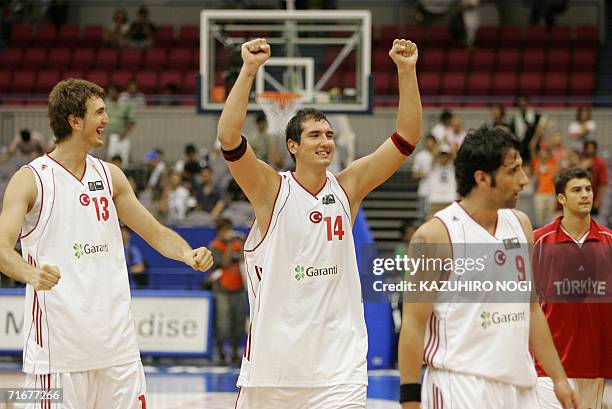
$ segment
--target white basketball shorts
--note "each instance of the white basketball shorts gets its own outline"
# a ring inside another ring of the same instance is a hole
[[[304,388],[294,387],[253,387],[241,388],[236,403],[236,409],[355,409],[366,409],[367,385],[344,384],[326,387],[308,387]]]
[[[612,409],[612,381],[606,381],[602,378],[587,379],[579,378],[569,379],[570,385],[576,390],[579,396],[581,407],[588,409]],[[538,398],[540,403],[541,409],[563,409],[554,392],[554,386],[550,377],[539,377],[537,387]]]

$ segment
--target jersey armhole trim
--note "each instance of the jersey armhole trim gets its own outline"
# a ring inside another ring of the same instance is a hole
[[[35,168],[29,165],[25,165],[24,168],[28,168],[31,169],[38,179],[38,183],[40,183],[40,190],[41,194],[40,209],[37,220],[33,228],[29,232],[20,235],[19,239],[24,239],[28,237],[31,233],[35,231],[39,224],[42,215],[44,202],[44,185],[42,184],[42,180]],[[31,212],[34,208],[30,210]],[[35,202],[36,204],[36,199]]]
[[[99,161],[105,176],[107,183],[108,188],[111,196],[111,200],[113,197],[113,189],[108,177],[104,164],[99,158],[96,159]],[[110,172],[110,169],[109,170]]]
[[[270,215],[270,219],[266,228],[265,232],[260,241],[256,244],[254,248],[250,249],[244,249],[244,252],[249,253],[249,252],[253,252],[263,243],[266,238],[268,233],[274,217],[274,213],[279,195],[281,190],[284,179],[279,174],[280,181],[279,185],[274,201],[272,209],[272,214]],[[255,227],[255,221],[252,226],[252,229],[254,225]],[[259,225],[259,223],[257,223],[257,228]]]

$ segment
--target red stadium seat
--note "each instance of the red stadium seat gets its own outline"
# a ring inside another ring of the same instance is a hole
[[[7,93],[12,82],[12,71],[10,70],[0,70],[0,93],[5,94],[3,93]]]
[[[444,68],[444,64],[445,54],[444,49],[438,48],[430,48],[425,51],[421,64],[421,68],[428,70],[435,70],[442,71]]]
[[[167,85],[172,83],[176,85],[180,94],[183,89],[183,80],[181,71],[173,70],[171,71],[165,71],[160,74],[159,83],[159,90],[163,90]]]
[[[492,84],[492,75],[490,71],[474,71],[469,74],[467,93],[470,95],[489,95],[491,90]]]
[[[172,47],[174,40],[174,27],[170,25],[160,25],[156,27],[154,42],[155,47]]]
[[[546,47],[548,37],[547,32],[545,27],[541,26],[530,26],[526,28],[525,43],[525,47],[530,48],[542,48]]]
[[[440,74],[435,72],[425,72],[418,75],[419,89],[423,95],[438,95],[441,81]]]
[[[190,94],[194,95],[196,91],[197,83],[197,78],[198,72],[196,71],[187,71],[186,73],[185,71],[184,82],[184,93],[186,94]]]
[[[596,26],[583,26],[585,25],[576,27],[575,36],[575,47],[583,47],[596,48],[598,45],[598,34]]]
[[[547,62],[547,71],[552,72],[569,72],[570,60],[569,50],[566,48],[560,48],[558,49],[550,49],[548,53]]]
[[[381,48],[374,49],[372,57],[373,57],[372,66],[373,70],[378,71],[392,71],[394,67],[392,60],[388,57],[388,51]]]
[[[557,48],[566,47],[570,48],[572,41],[572,34],[570,26],[553,26],[550,30],[549,41],[551,47],[559,47]]]
[[[398,27],[394,25],[387,25],[382,27],[380,33],[380,43],[382,47],[388,44],[392,44],[395,39],[402,38]]]
[[[436,47],[446,47],[450,40],[450,36],[447,25],[435,26],[430,26],[427,32],[427,42],[429,46]]]
[[[167,53],[166,48],[150,48],[146,53],[143,65],[143,69],[148,70],[159,70],[163,69],[166,63]]]
[[[189,69],[192,65],[193,57],[191,48],[183,47],[171,49],[168,59],[167,67],[170,69],[175,69],[182,70]]]
[[[89,71],[86,75],[87,80],[96,84],[102,87],[102,88],[106,88],[109,82],[109,72],[102,70],[91,70],[93,71]]]
[[[45,71],[40,71],[34,89],[34,93],[44,94],[48,94],[52,89],[60,80],[60,70],[47,70]]]
[[[80,38],[80,26],[71,24],[65,24],[60,27],[58,33],[56,42],[58,46],[73,46],[77,44]]]
[[[542,91],[542,75],[540,70],[535,72],[522,72],[520,76],[519,83],[519,87],[518,91],[520,95],[541,95]]]
[[[561,96],[566,95],[567,91],[567,74],[561,73],[549,73],[545,76],[544,85],[544,94],[551,96]]]
[[[158,75],[156,71],[143,71],[139,72],[137,77],[139,85],[139,89],[146,94],[150,94],[157,93],[158,81]]]
[[[573,72],[593,72],[595,66],[597,61],[597,49],[579,49],[575,48],[574,50],[572,59],[573,63]]]
[[[493,48],[497,46],[498,38],[498,26],[479,26],[476,32],[476,45],[480,47],[489,47]]]
[[[23,59],[23,49],[19,47],[10,47],[12,48],[7,48],[0,52],[0,67],[3,69],[14,69],[18,68],[21,64]]]
[[[465,72],[448,72],[444,75],[443,84],[443,88],[442,93],[446,95],[462,95],[466,87],[466,76]]]
[[[592,73],[575,73],[570,77],[569,95],[593,95],[595,90],[595,84],[594,77]]]
[[[390,76],[392,75],[387,72],[375,72],[374,75],[374,87],[375,95],[389,95],[390,81],[391,83]]]
[[[134,78],[133,72],[128,70],[116,70],[111,73],[110,81],[117,85],[120,91],[125,91],[128,83],[130,79]]]
[[[200,32],[199,26],[193,25],[184,25],[179,28],[179,32],[176,41],[176,46],[195,47],[199,46]]]
[[[524,71],[541,71],[544,69],[546,58],[545,52],[543,48],[527,48],[523,53],[523,62],[522,66]]]
[[[30,70],[19,70],[13,74],[13,77],[11,85],[9,88],[11,93],[22,94],[27,94],[31,93],[35,83],[36,77],[36,71]]]
[[[71,59],[71,48],[67,47],[57,47],[50,50],[47,62],[47,68],[54,68],[63,70],[70,65]]]
[[[114,69],[117,65],[119,55],[116,49],[111,49],[103,48],[99,50],[99,51],[93,68],[101,70],[110,70]]]
[[[102,41],[103,30],[101,26],[97,25],[86,25],[83,30],[82,36],[79,43],[84,46],[99,47]]]
[[[95,49],[92,47],[77,47],[73,52],[71,61],[70,65],[71,69],[88,70],[95,62]]]
[[[422,46],[425,41],[425,37],[426,37],[424,29],[420,26],[405,26],[404,29],[404,37],[409,40],[413,42],[418,46]],[[390,44],[389,47],[390,49]]]
[[[36,46],[43,46],[48,47],[54,45],[56,41],[57,35],[57,30],[55,26],[48,24],[43,24],[38,26],[37,30],[36,39]]]
[[[466,49],[460,48],[462,49],[452,49],[448,51],[446,59],[447,63],[447,71],[464,71],[468,70],[470,62],[470,53]]]
[[[514,26],[509,25],[500,27],[498,44],[502,47],[518,47],[522,45],[523,41],[523,28],[519,26]]]
[[[505,72],[516,71],[519,66],[520,60],[520,54],[518,49],[501,49],[497,56],[497,71],[503,71]]]
[[[80,70],[65,70],[61,76],[61,79],[67,79],[71,78],[78,79],[83,79],[85,78],[84,71]]]
[[[31,26],[27,25],[14,25],[11,30],[11,38],[10,42],[11,46],[19,46],[23,47],[29,44],[34,41],[33,30]]]
[[[472,61],[472,70],[493,70],[495,63],[495,52],[491,49],[480,49],[475,51]]]
[[[23,59],[22,64],[24,68],[29,69],[36,69],[40,68],[44,66],[47,60],[47,49],[40,47],[26,49]]]
[[[493,95],[515,95],[517,87],[517,77],[516,73],[512,72],[502,72],[496,74],[493,83]]]
[[[122,51],[119,66],[120,69],[132,70],[136,70],[140,68],[143,58],[143,54],[142,50],[133,48],[129,48]]]

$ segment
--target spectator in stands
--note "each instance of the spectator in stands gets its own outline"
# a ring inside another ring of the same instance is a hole
[[[182,177],[188,179],[191,183],[195,183],[195,178],[199,175],[201,168],[200,161],[198,157],[196,145],[192,144],[186,144],[184,150],[184,157],[176,162],[172,170],[182,175]]]
[[[199,210],[209,213],[213,219],[217,219],[225,205],[223,198],[223,192],[215,185],[211,168],[207,167],[201,168],[199,182],[197,186],[196,197]]]
[[[465,32],[465,45],[471,48],[474,44],[477,30],[480,25],[480,0],[461,0],[461,10]]]
[[[579,166],[590,172],[593,192],[593,205],[591,213],[594,215],[598,215],[601,206],[608,180],[607,167],[605,162],[602,158],[598,156],[598,143],[593,140],[588,140],[584,142],[583,158]]]
[[[565,12],[568,6],[569,0],[527,0],[527,2],[530,6],[530,18],[529,25],[537,25],[542,18],[545,22],[548,29],[555,25],[555,20],[556,14],[560,14]]]
[[[226,191],[228,187],[230,182],[233,178],[230,173],[227,163],[223,157],[220,144],[216,139],[213,146],[213,150],[209,153],[207,161],[207,165],[211,168],[214,180],[214,184],[219,187],[222,191]]]
[[[127,90],[121,93],[119,97],[119,102],[126,103],[132,106],[132,110],[137,110],[146,107],[146,99],[144,93],[139,91],[139,85],[137,79],[134,78],[129,80],[127,86]]]
[[[408,255],[408,246],[412,237],[418,228],[421,224],[420,222],[416,221],[403,220],[400,226],[399,230],[401,234],[401,242],[396,246],[394,251],[394,255],[402,257],[403,256]]]
[[[189,189],[184,185],[190,183],[182,178],[180,173],[175,172],[171,172],[169,176],[160,201],[160,212],[166,216],[166,224],[175,225],[180,223],[185,219],[190,206],[190,201],[191,195]]]
[[[596,123],[591,117],[591,108],[587,106],[578,106],[576,114],[576,119],[569,124],[568,133],[572,142],[572,148],[581,149],[584,144],[584,141],[588,139],[592,139],[593,133],[596,129]]]
[[[328,118],[334,130],[334,139],[336,150],[328,170],[334,174],[337,174],[350,164],[354,160],[355,150],[355,142],[356,136],[350,124],[350,121],[347,115],[343,114],[337,114],[333,115],[329,115]],[[288,155],[288,152],[285,148],[284,150]],[[292,159],[289,163],[293,163]]]
[[[131,143],[129,136],[136,124],[131,105],[119,100],[119,89],[116,84],[110,83],[107,87],[107,95],[105,99],[106,111],[109,117],[109,122],[103,131],[108,137],[108,145],[106,157],[121,156],[123,164],[127,167],[129,165],[130,157]]]
[[[467,134],[463,127],[463,119],[458,116],[454,116],[451,120],[450,127],[447,133],[447,142],[452,148],[454,153],[456,153],[463,142]]]
[[[122,49],[125,43],[126,37],[129,30],[128,18],[127,11],[123,8],[119,8],[114,11],[113,18],[113,22],[105,29],[103,37],[104,43],[108,47]]]
[[[150,48],[154,42],[154,37],[156,29],[154,24],[149,19],[149,12],[146,7],[142,6],[138,11],[137,19],[131,24],[127,34],[128,44],[133,47],[146,48]]]
[[[163,94],[158,97],[158,105],[169,106],[176,106],[180,104],[178,93],[178,85],[172,82],[171,82],[164,85],[164,89]]]
[[[431,204],[427,215],[426,220],[432,219],[435,213],[449,205],[457,199],[457,193],[454,167],[452,162],[453,156],[452,148],[447,144],[442,144],[439,149],[434,161],[433,167],[429,177],[430,188],[429,199]]]
[[[430,183],[429,178],[433,165],[434,156],[436,153],[438,144],[436,138],[430,134],[425,137],[425,148],[415,154],[412,169],[412,176],[419,181],[417,193],[420,201],[422,215],[427,214],[429,203]]]
[[[19,155],[26,159],[31,160],[43,154],[44,152],[43,137],[39,132],[33,131],[27,128],[24,128],[20,130],[19,134],[15,136],[8,149],[8,153],[10,156]]]
[[[566,155],[566,151],[561,133],[558,131],[554,131],[549,137],[548,144],[550,147],[552,156],[556,162],[558,167],[562,162]]]
[[[451,13],[455,8],[457,1],[455,0],[418,0],[416,19],[418,23],[429,26],[435,24],[439,25],[448,23],[451,16]]]
[[[225,364],[225,341],[231,341],[231,364],[236,365],[240,364],[239,344],[245,332],[245,323],[244,286],[240,269],[243,262],[243,236],[233,229],[232,221],[226,219],[219,219],[216,224],[216,237],[209,245],[214,261],[209,280],[213,282],[213,290],[215,301],[216,344],[218,349],[220,364]]]
[[[124,248],[124,252],[129,275],[130,277],[130,282],[138,289],[146,288],[148,284],[148,275],[147,275],[145,262],[141,250],[132,243],[131,238],[132,232],[130,228],[122,224],[121,227],[122,239]]]
[[[225,197],[225,208],[221,214],[221,217],[231,220],[234,225],[239,226],[249,226],[254,222],[255,218],[253,208],[247,200],[246,197],[236,181],[232,179],[227,189]]]
[[[249,138],[249,143],[258,158],[264,162],[269,163],[269,161],[272,157],[272,152],[273,148],[272,143],[272,136],[267,133],[268,125],[267,119],[265,113],[258,113],[255,119],[256,127],[256,131]]]
[[[533,173],[537,185],[534,197],[535,225],[539,227],[549,223],[553,218],[557,203],[555,192],[554,177],[557,170],[557,163],[552,155],[550,148],[547,146],[542,146],[539,151],[537,157],[532,161]]]
[[[163,151],[157,149],[148,152],[144,158],[144,162],[148,168],[149,176],[144,190],[140,193],[138,197],[140,201],[149,211],[155,215],[159,216],[158,208],[158,204],[161,198],[167,178],[167,170],[165,162],[163,160]]]
[[[495,103],[490,106],[491,120],[484,125],[490,129],[496,128],[500,128],[508,132],[512,131],[510,125],[506,120],[505,115],[505,109],[503,105]]]
[[[521,143],[521,156],[524,162],[529,164],[531,160],[531,156],[530,145],[536,133],[540,134],[538,127],[542,118],[542,115],[529,106],[529,98],[525,96],[519,96],[516,100],[516,109],[511,127],[511,130]]]
[[[439,120],[432,128],[430,132],[436,139],[438,143],[442,144],[443,143],[447,143],[447,134],[450,129],[451,121],[453,117],[452,112],[448,110],[444,110],[439,116]]]

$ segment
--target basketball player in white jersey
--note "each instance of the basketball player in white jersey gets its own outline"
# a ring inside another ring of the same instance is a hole
[[[109,120],[103,99],[104,89],[88,81],[71,79],[56,84],[49,97],[50,126],[56,138],[56,149],[36,159],[15,173],[6,189],[0,221],[0,270],[8,276],[27,284],[25,301],[23,369],[26,374],[26,388],[63,388],[63,405],[46,401],[35,407],[73,409],[142,409],[146,408],[145,381],[130,306],[130,291],[119,223],[119,218],[164,256],[180,261],[197,270],[206,271],[213,263],[207,248],[192,249],[179,235],[159,223],[137,200],[125,176],[119,168],[89,156],[86,152],[103,146],[103,130]],[[21,238],[22,258],[13,249],[17,238]]]
[[[465,300],[461,303],[445,302],[439,292],[433,302],[410,303],[410,295],[405,299],[399,344],[400,400],[403,409],[481,408],[486,409],[539,409],[536,391],[536,375],[530,349],[554,382],[555,394],[565,409],[577,408],[577,396],[570,386],[554,346],[547,323],[538,303],[530,303],[530,295],[523,302],[503,303],[493,299],[486,303],[478,300]],[[427,253],[444,258],[457,256],[470,260],[484,259],[484,270],[500,280],[530,281],[529,243],[533,243],[533,232],[529,219],[524,213],[514,210],[519,193],[528,182],[519,152],[520,144],[513,136],[498,129],[488,130],[483,128],[468,135],[458,152],[454,163],[458,194],[463,198],[437,213],[435,217],[420,227],[411,240],[413,250],[420,246]],[[458,274],[451,270],[445,280],[468,281],[478,277],[470,273]],[[420,379],[423,360],[427,365],[422,387]],[[437,249],[427,249],[427,244],[437,244]],[[496,246],[495,254],[485,254]]]
[[[334,154],[334,132],[324,114],[313,108],[301,109],[286,126],[286,147],[296,163],[296,171],[278,173],[257,158],[241,133],[244,124],[251,87],[259,67],[270,57],[270,47],[263,38],[242,44],[243,67],[226,101],[219,123],[218,137],[231,172],[253,205],[257,219],[244,246],[251,322],[238,383],[241,387],[236,406],[241,409],[281,409],[294,408],[323,409],[348,409],[365,408],[367,379],[367,336],[352,231],[352,224],[362,201],[367,194],[397,171],[418,142],[421,134],[422,112],[415,68],[418,56],[416,45],[407,40],[395,40],[389,54],[397,66],[400,98],[396,121],[397,131],[373,153],[354,162],[336,176],[327,171]]]

